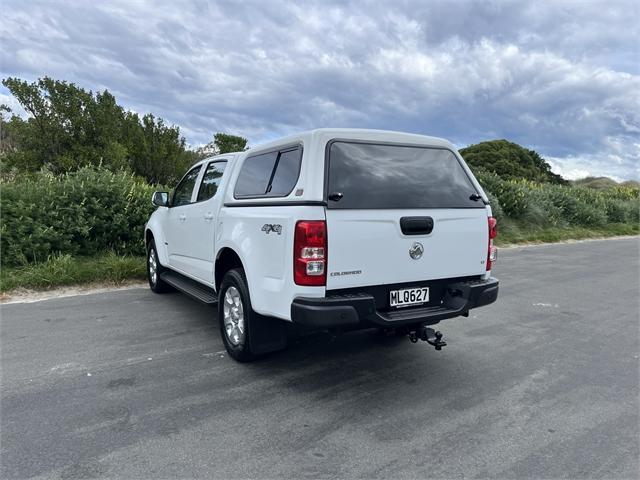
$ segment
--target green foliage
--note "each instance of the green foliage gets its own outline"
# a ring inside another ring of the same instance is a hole
[[[535,226],[544,226],[551,227],[566,226],[567,224],[563,216],[562,209],[555,204],[548,196],[546,190],[535,188],[527,188],[525,195],[526,201],[526,207],[520,217],[519,217],[524,224]]]
[[[538,226],[510,220],[508,220],[499,227],[499,234],[496,240],[498,245],[504,245],[522,243],[540,243],[592,238],[598,238],[625,235],[636,235],[640,233],[640,225],[629,223],[612,223],[608,224],[604,227],[573,227],[569,226],[559,227],[554,227]]]
[[[247,139],[239,136],[236,136],[219,132],[214,135],[214,143],[220,155],[221,154],[235,152],[240,152],[245,150],[247,143]]]
[[[640,188],[620,185],[613,188],[604,189],[533,182],[524,180],[504,180],[494,173],[480,172],[476,176],[489,196],[492,206],[496,201],[505,217],[522,225],[527,225],[533,228],[547,228],[556,227],[561,228],[584,227],[605,228],[608,224],[623,223],[638,224],[640,213]]]
[[[474,171],[481,170],[494,173],[504,179],[524,179],[539,182],[546,182],[558,184],[563,184],[567,183],[562,177],[552,172],[550,165],[533,150],[528,150],[514,143],[504,140],[493,140],[483,142],[461,149],[460,152],[465,160]]]
[[[4,104],[0,104],[0,155],[14,151],[16,147],[15,144],[15,140],[7,127],[7,114],[10,113],[10,109]]]
[[[43,168],[55,174],[70,172],[85,166],[100,166],[116,171],[127,169],[141,176],[151,183],[172,183],[179,178],[193,161],[193,154],[185,149],[185,140],[180,135],[179,128],[166,125],[163,120],[148,114],[140,118],[137,113],[124,110],[107,90],[96,93],[82,89],[73,84],[44,77],[31,84],[16,78],[7,78],[2,82],[29,115],[27,120],[14,115],[7,121],[3,121],[2,147],[0,151],[4,171],[14,169],[20,172],[37,172]]]
[[[150,200],[154,187],[143,182],[132,174],[123,172],[115,173],[102,168],[96,169],[85,167],[74,172],[58,176],[46,173],[2,183],[2,215],[0,227],[0,244],[2,265],[17,265],[46,260],[51,254],[92,255],[108,249],[123,254],[144,254],[143,227],[153,209]]]
[[[494,193],[498,198],[504,212],[507,216],[517,218],[522,216],[525,212],[529,204],[529,199],[526,197],[527,193],[527,189],[522,183],[515,181],[511,182],[502,182]]]
[[[489,200],[489,204],[490,204],[493,217],[497,219],[498,223],[501,223],[505,216],[504,212],[498,199],[494,194],[487,190],[486,193]]]
[[[45,289],[56,286],[95,282],[104,282],[119,284],[132,279],[144,280],[146,276],[145,263],[144,257],[121,255],[111,252],[91,257],[73,257],[68,254],[59,254],[50,256],[43,262],[16,267],[3,267],[0,271],[0,291],[10,291],[18,288]]]

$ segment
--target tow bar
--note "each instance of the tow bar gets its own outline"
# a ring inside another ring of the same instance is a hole
[[[409,339],[412,343],[417,343],[419,339],[425,341],[436,348],[436,350],[439,351],[448,344],[442,339],[443,335],[440,331],[436,331],[431,328],[425,326],[421,326],[414,331],[410,331],[408,335]]]

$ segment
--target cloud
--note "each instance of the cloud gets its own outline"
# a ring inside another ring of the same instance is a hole
[[[612,178],[617,181],[640,178],[640,164],[638,160],[640,156],[640,143],[626,143],[614,138],[609,138],[604,141],[609,145],[603,151],[595,154],[571,155],[561,158],[547,157],[553,171],[568,179],[577,179],[589,176],[604,176]]]
[[[494,138],[506,138],[537,150],[565,174],[608,172],[622,178],[639,178],[640,94],[638,2],[432,2],[406,1],[345,4],[338,2],[153,2],[59,3],[6,1],[5,15],[0,30],[1,43],[0,74],[33,79],[45,75],[72,81],[92,90],[109,88],[126,107],[142,112],[150,111],[180,126],[191,145],[209,141],[216,130],[246,135],[252,144],[300,130],[324,126],[346,126],[394,129],[447,137],[459,146]]]
[[[3,105],[9,108],[13,114],[21,116],[26,116],[26,112],[12,95],[0,92],[0,105]],[[4,116],[7,113],[2,112]]]

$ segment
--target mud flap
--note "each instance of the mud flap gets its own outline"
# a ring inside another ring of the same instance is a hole
[[[260,315],[256,315],[256,319],[251,326],[250,345],[252,353],[258,355],[278,351],[284,349],[287,343],[286,326],[286,322],[282,320]]]

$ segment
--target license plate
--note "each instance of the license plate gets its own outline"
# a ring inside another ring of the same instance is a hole
[[[420,288],[415,288],[396,290],[390,291],[390,305],[393,307],[401,307],[425,303],[429,301],[429,287],[418,287]]]

